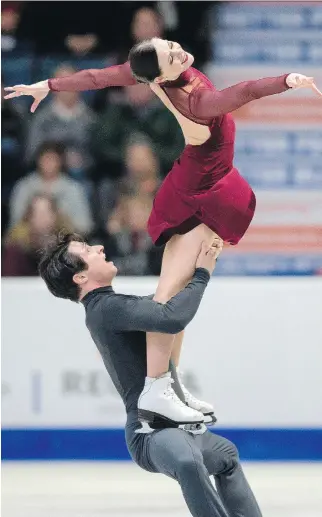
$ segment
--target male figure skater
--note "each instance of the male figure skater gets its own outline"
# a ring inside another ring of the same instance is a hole
[[[221,248],[221,240],[217,239],[212,247],[203,244],[195,265],[195,269],[192,279],[184,289],[163,305],[147,297],[122,295],[114,292],[112,282],[118,271],[113,263],[105,260],[103,246],[89,246],[77,235],[64,235],[55,239],[44,252],[39,268],[42,277],[51,293],[57,297],[66,298],[76,302],[81,301],[85,307],[87,326],[116,388],[125,404],[127,419],[125,432],[127,446],[134,461],[142,468],[150,472],[162,473],[178,481],[191,514],[195,517],[261,517],[261,512],[241,468],[236,447],[229,441],[208,431],[196,435],[178,428],[159,429],[147,434],[136,434],[141,425],[138,419],[138,400],[144,386],[146,374],[146,332],[162,332],[171,335],[181,332],[195,315],[216,262],[216,258]],[[170,372],[162,376],[162,391],[165,397],[171,399],[176,397],[171,385],[173,381]],[[217,491],[213,487],[210,478],[211,474],[215,480]],[[178,399],[175,404],[185,405]]]

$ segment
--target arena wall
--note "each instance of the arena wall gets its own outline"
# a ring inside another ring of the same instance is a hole
[[[321,277],[243,278],[212,278],[197,315],[187,329],[182,361],[187,386],[197,395],[213,402],[219,422],[213,429],[237,442],[243,459],[297,459],[322,460],[322,398],[321,394],[322,362],[322,281]],[[128,459],[123,433],[125,418],[123,407],[85,326],[83,306],[52,297],[39,279],[15,279],[3,278],[2,283],[2,450],[4,459]],[[117,291],[142,295],[154,292],[157,278],[120,278],[114,283]]]

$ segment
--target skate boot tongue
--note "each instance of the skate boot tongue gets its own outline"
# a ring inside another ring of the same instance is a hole
[[[177,367],[177,373],[181,388],[184,395],[185,401],[189,407],[201,412],[205,418],[205,423],[210,424],[214,424],[217,420],[214,414],[214,410],[213,406],[209,403],[198,399],[190,393],[183,383],[183,373]]]

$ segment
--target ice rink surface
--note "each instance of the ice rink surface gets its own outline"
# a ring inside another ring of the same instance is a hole
[[[2,517],[99,517],[103,516],[128,517],[189,517],[190,514],[185,505],[178,485],[170,479],[161,475],[148,473],[131,463],[96,462],[88,463],[73,462],[67,463],[32,463],[4,462],[2,466]],[[245,463],[244,470],[263,510],[263,517],[322,517],[322,463],[290,463],[286,464],[276,463]]]

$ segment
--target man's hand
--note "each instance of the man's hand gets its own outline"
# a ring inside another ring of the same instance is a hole
[[[319,90],[315,84],[314,79],[313,77],[308,77],[304,75],[297,73],[292,73],[287,76],[286,81],[287,85],[291,88],[295,89],[300,88],[309,88],[315,91],[318,95],[322,96],[322,92]]]
[[[196,263],[196,268],[201,267],[207,269],[211,275],[214,270],[216,265],[216,261],[222,250],[223,246],[223,241],[218,237],[216,237],[213,242],[211,247],[205,241],[202,245],[202,247]]]
[[[9,99],[25,95],[29,95],[33,97],[34,101],[31,107],[30,111],[33,113],[37,108],[40,103],[48,94],[50,90],[48,85],[48,81],[47,80],[29,85],[18,85],[11,87],[7,87],[3,90],[13,92],[8,94],[3,98]]]

